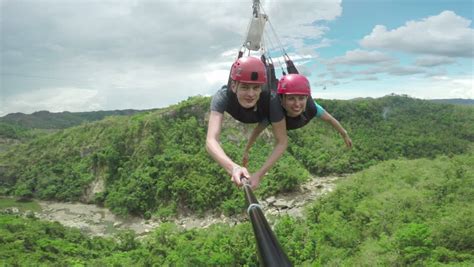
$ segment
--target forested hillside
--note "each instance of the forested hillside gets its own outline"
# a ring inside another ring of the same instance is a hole
[[[0,193],[27,198],[55,199],[60,201],[75,200],[93,200],[119,214],[136,214],[148,217],[153,215],[165,217],[185,207],[192,212],[201,213],[212,208],[229,213],[239,212],[244,204],[239,192],[229,181],[229,177],[207,154],[204,146],[210,98],[194,97],[177,105],[153,112],[145,112],[129,116],[112,117],[38,137],[28,143],[15,146],[0,156]],[[320,100],[319,103],[340,120],[352,137],[355,149],[348,151],[336,131],[321,121],[313,120],[307,127],[289,132],[290,144],[288,150],[266,177],[257,192],[257,196],[266,196],[281,192],[290,191],[312,174],[320,175],[356,172],[386,160],[400,158],[433,158],[438,155],[452,155],[464,153],[471,150],[474,138],[474,107],[443,104],[397,96],[389,96],[379,99],[365,99],[348,101]],[[225,122],[221,140],[224,148],[232,158],[239,159],[252,126],[247,126],[237,123],[228,116]],[[271,151],[271,134],[267,130],[251,151],[250,169],[255,171]],[[103,188],[90,199],[86,196],[91,190],[91,184],[103,184]]]
[[[314,122],[300,130],[289,132],[294,145],[290,145],[289,151],[313,173],[319,174],[357,171],[384,160],[402,157],[411,159],[423,157],[432,157],[442,154],[449,155],[463,153],[473,145],[474,137],[474,107],[433,103],[428,101],[398,96],[389,96],[377,99],[364,99],[348,101],[326,100],[319,101],[332,115],[342,122],[343,126],[348,130],[356,146],[349,154],[342,150],[336,151],[339,146],[333,142],[338,140],[336,131],[328,131],[320,121]]]
[[[335,191],[310,206],[305,219],[282,218],[275,224],[275,233],[294,266],[474,266],[474,153],[464,155],[441,156],[433,160],[426,159],[408,160],[389,160],[350,176],[339,184]],[[37,264],[75,266],[258,266],[255,242],[250,223],[245,223],[232,227],[225,225],[215,225],[210,228],[183,231],[168,223],[163,224],[141,242],[132,232],[122,232],[116,236],[116,240],[86,236],[76,229],[68,229],[58,223],[40,222],[33,218],[27,219],[12,215],[0,214],[0,263],[9,266],[29,266]]]
[[[134,114],[140,112],[145,112],[145,110],[129,110],[98,111],[88,112],[64,112],[54,113],[46,111],[39,111],[31,114],[15,113],[7,114],[6,116],[0,117],[0,152],[6,150],[10,147],[15,144],[26,142],[37,137],[63,129],[79,125],[83,123],[101,120],[108,116],[125,116]]]
[[[38,111],[31,114],[17,113],[12,113],[0,118],[0,123],[2,123],[19,126],[28,129],[36,128],[37,129],[62,129],[78,125],[84,122],[90,122],[100,120],[108,116],[131,115],[139,112],[143,112],[146,110],[137,110],[128,109],[124,110],[103,111],[81,112],[61,112],[55,113],[47,111]]]
[[[431,101],[439,103],[453,104],[462,105],[474,105],[474,99],[468,99],[457,98],[453,99],[433,99],[429,101]]]

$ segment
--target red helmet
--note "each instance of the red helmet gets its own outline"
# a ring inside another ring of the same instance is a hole
[[[233,63],[231,70],[231,79],[237,81],[245,83],[256,84],[265,84],[267,80],[266,73],[266,68],[264,64],[260,59],[253,57],[242,57]]]
[[[278,84],[277,93],[280,94],[292,94],[305,95],[310,96],[311,94],[310,84],[308,80],[305,76],[298,74],[290,74],[283,76],[280,80]]]

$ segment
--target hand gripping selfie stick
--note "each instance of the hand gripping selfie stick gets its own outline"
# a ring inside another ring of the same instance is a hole
[[[245,193],[246,200],[248,207],[247,212],[252,224],[255,237],[256,238],[260,262],[264,266],[292,266],[288,258],[282,249],[277,239],[267,221],[262,211],[261,207],[252,191],[250,184],[247,178],[240,178],[243,182],[243,189]]]

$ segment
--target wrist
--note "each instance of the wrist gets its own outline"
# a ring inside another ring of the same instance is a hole
[[[237,165],[235,165],[232,169],[231,174],[233,174],[237,171],[239,171],[243,168],[241,166]]]
[[[256,172],[252,175],[255,179],[260,180],[263,175],[266,174],[259,171],[258,171]]]

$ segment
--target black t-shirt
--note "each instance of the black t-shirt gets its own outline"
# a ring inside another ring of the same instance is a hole
[[[312,99],[308,98],[305,111],[297,117],[292,117],[288,116],[285,109],[282,106],[281,109],[284,114],[286,122],[286,126],[287,130],[291,130],[296,129],[303,127],[311,121],[315,117],[321,117],[326,111],[317,103]],[[267,126],[270,123],[267,121],[263,121],[263,125]],[[280,101],[280,97],[278,97],[278,102],[281,106]]]
[[[227,86],[223,86],[213,97],[211,103],[211,111],[215,111],[221,113],[228,112],[232,117],[241,122],[246,123],[256,123],[264,121],[277,122],[281,121],[284,117],[284,114],[281,107],[279,97],[274,93],[264,89],[262,91],[256,105],[252,108],[243,108],[238,102],[236,94],[230,90]]]
[[[313,99],[309,97],[308,97],[305,111],[297,117],[293,117],[285,116],[286,118],[286,124],[287,130],[297,129],[302,127],[306,125],[310,120],[316,116],[317,112],[317,108],[315,103]]]

